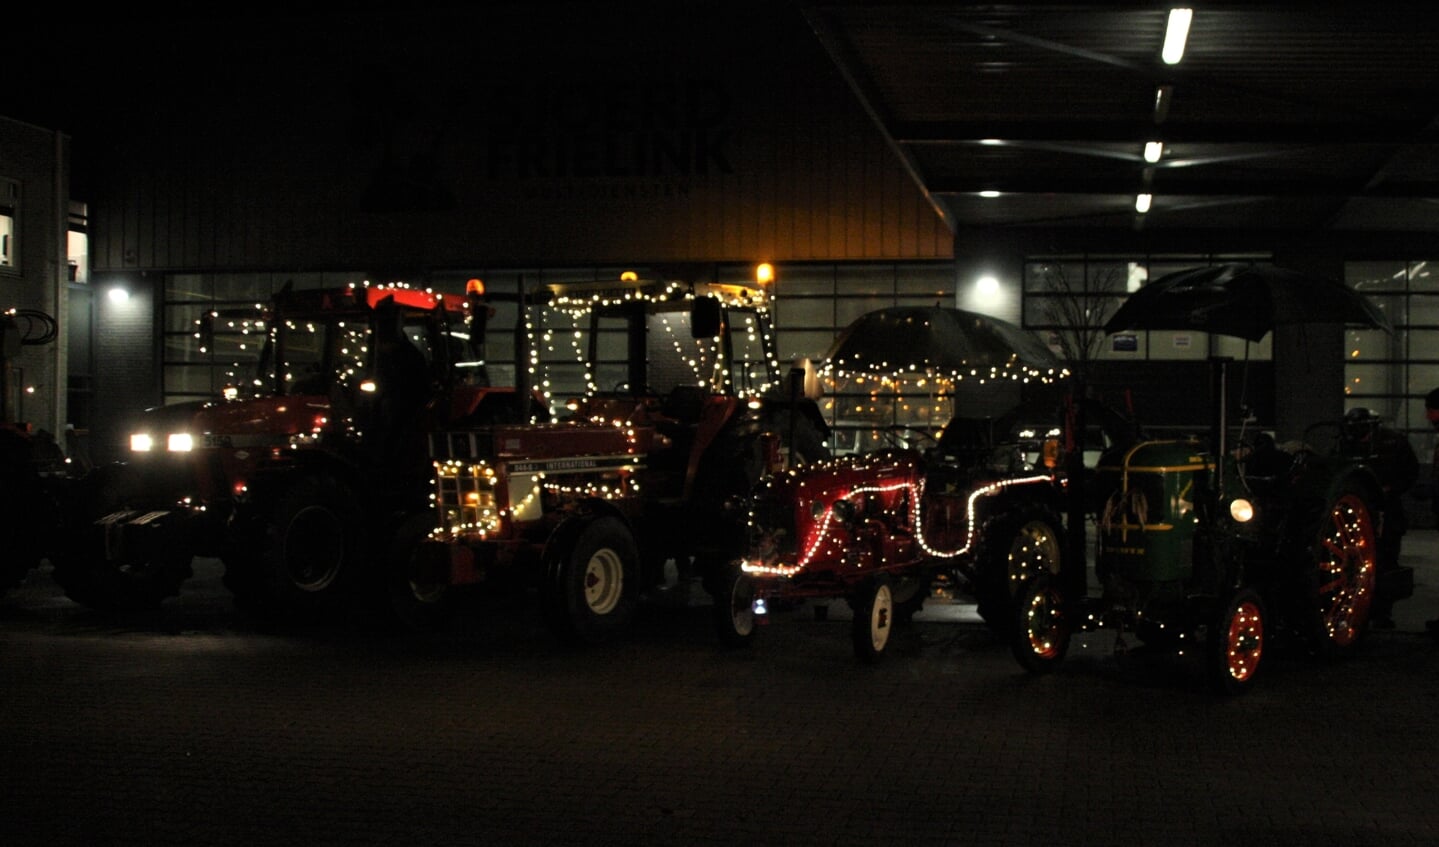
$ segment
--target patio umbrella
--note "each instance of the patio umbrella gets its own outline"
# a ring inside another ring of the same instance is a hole
[[[834,375],[861,374],[895,375],[914,374],[934,377],[1036,379],[1047,382],[1068,375],[1060,359],[1034,334],[1001,319],[953,307],[901,307],[883,308],[860,316],[844,329],[821,360],[820,371]]]
[[[1159,277],[1132,293],[1105,325],[1106,334],[1132,330],[1196,330],[1258,341],[1280,324],[1354,324],[1391,331],[1390,322],[1369,299],[1341,281],[1279,267],[1262,265],[1226,264],[1180,271]]]

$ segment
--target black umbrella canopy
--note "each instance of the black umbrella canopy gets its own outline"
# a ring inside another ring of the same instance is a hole
[[[859,373],[898,376],[910,374],[938,377],[1053,381],[1069,374],[1058,357],[1035,334],[998,318],[961,309],[938,307],[891,307],[862,314],[841,332],[821,361],[821,371],[837,376]]]
[[[1392,331],[1388,319],[1367,297],[1338,280],[1275,266],[1225,264],[1179,271],[1152,280],[1130,296],[1103,327],[1108,334],[1130,330],[1190,330],[1207,332],[1257,341],[1281,324],[1352,324]]]

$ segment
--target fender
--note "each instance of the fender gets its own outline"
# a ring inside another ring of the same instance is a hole
[[[542,588],[547,590],[555,587],[564,558],[573,547],[584,528],[599,517],[614,517],[621,521],[639,543],[639,537],[628,517],[609,502],[597,498],[584,501],[575,513],[565,518],[548,534],[541,557],[542,565]]]

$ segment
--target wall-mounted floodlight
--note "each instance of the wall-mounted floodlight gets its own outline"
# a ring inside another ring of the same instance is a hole
[[[1135,211],[1141,214],[1147,213],[1150,209],[1152,202],[1152,195],[1148,193],[1142,193],[1137,195],[1135,203]]]
[[[1145,161],[1149,163],[1157,163],[1162,156],[1163,148],[1162,142],[1156,141],[1150,141],[1145,144],[1143,156]]]
[[[116,285],[108,289],[107,294],[107,299],[112,303],[118,305],[127,303],[130,297],[129,290],[121,286]]]

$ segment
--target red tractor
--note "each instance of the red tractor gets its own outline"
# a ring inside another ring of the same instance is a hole
[[[919,611],[937,582],[975,595],[979,613],[996,631],[1007,632],[1013,620],[1017,587],[1038,574],[1059,574],[1063,549],[1064,478],[1058,471],[1058,445],[990,437],[991,421],[956,418],[946,426],[937,442],[923,450],[896,440],[895,447],[788,470],[765,479],[755,490],[748,504],[748,543],[743,555],[728,568],[718,587],[714,621],[722,643],[735,647],[750,644],[772,607],[800,600],[842,598],[853,610],[852,641],[856,657],[872,662],[884,655],[894,625],[904,624]]]
[[[415,512],[393,546],[390,594],[400,615],[419,626],[439,626],[456,612],[459,599],[487,585],[523,585],[536,592],[547,622],[559,637],[577,642],[597,642],[623,629],[645,592],[667,583],[666,564],[674,561],[679,578],[700,578],[707,586],[742,549],[744,496],[761,477],[786,463],[825,459],[827,427],[812,399],[791,399],[777,367],[767,290],[754,284],[630,279],[545,287],[538,315],[531,317],[544,391],[575,390],[563,421],[451,427],[431,436],[435,483],[433,508]]]
[[[178,592],[196,556],[218,557],[224,563],[224,582],[242,609],[300,619],[353,608],[372,571],[369,550],[382,547],[398,516],[425,506],[431,494],[425,435],[441,426],[467,421],[526,420],[545,411],[535,400],[520,406],[515,389],[488,386],[478,345],[489,310],[478,294],[448,296],[402,286],[364,284],[334,289],[284,290],[267,304],[235,313],[211,312],[196,329],[203,346],[260,347],[258,367],[217,399],[147,409],[130,438],[130,459],[96,469],[77,490],[76,505],[86,525],[52,556],[55,579],[77,603],[112,612],[154,606]]]

